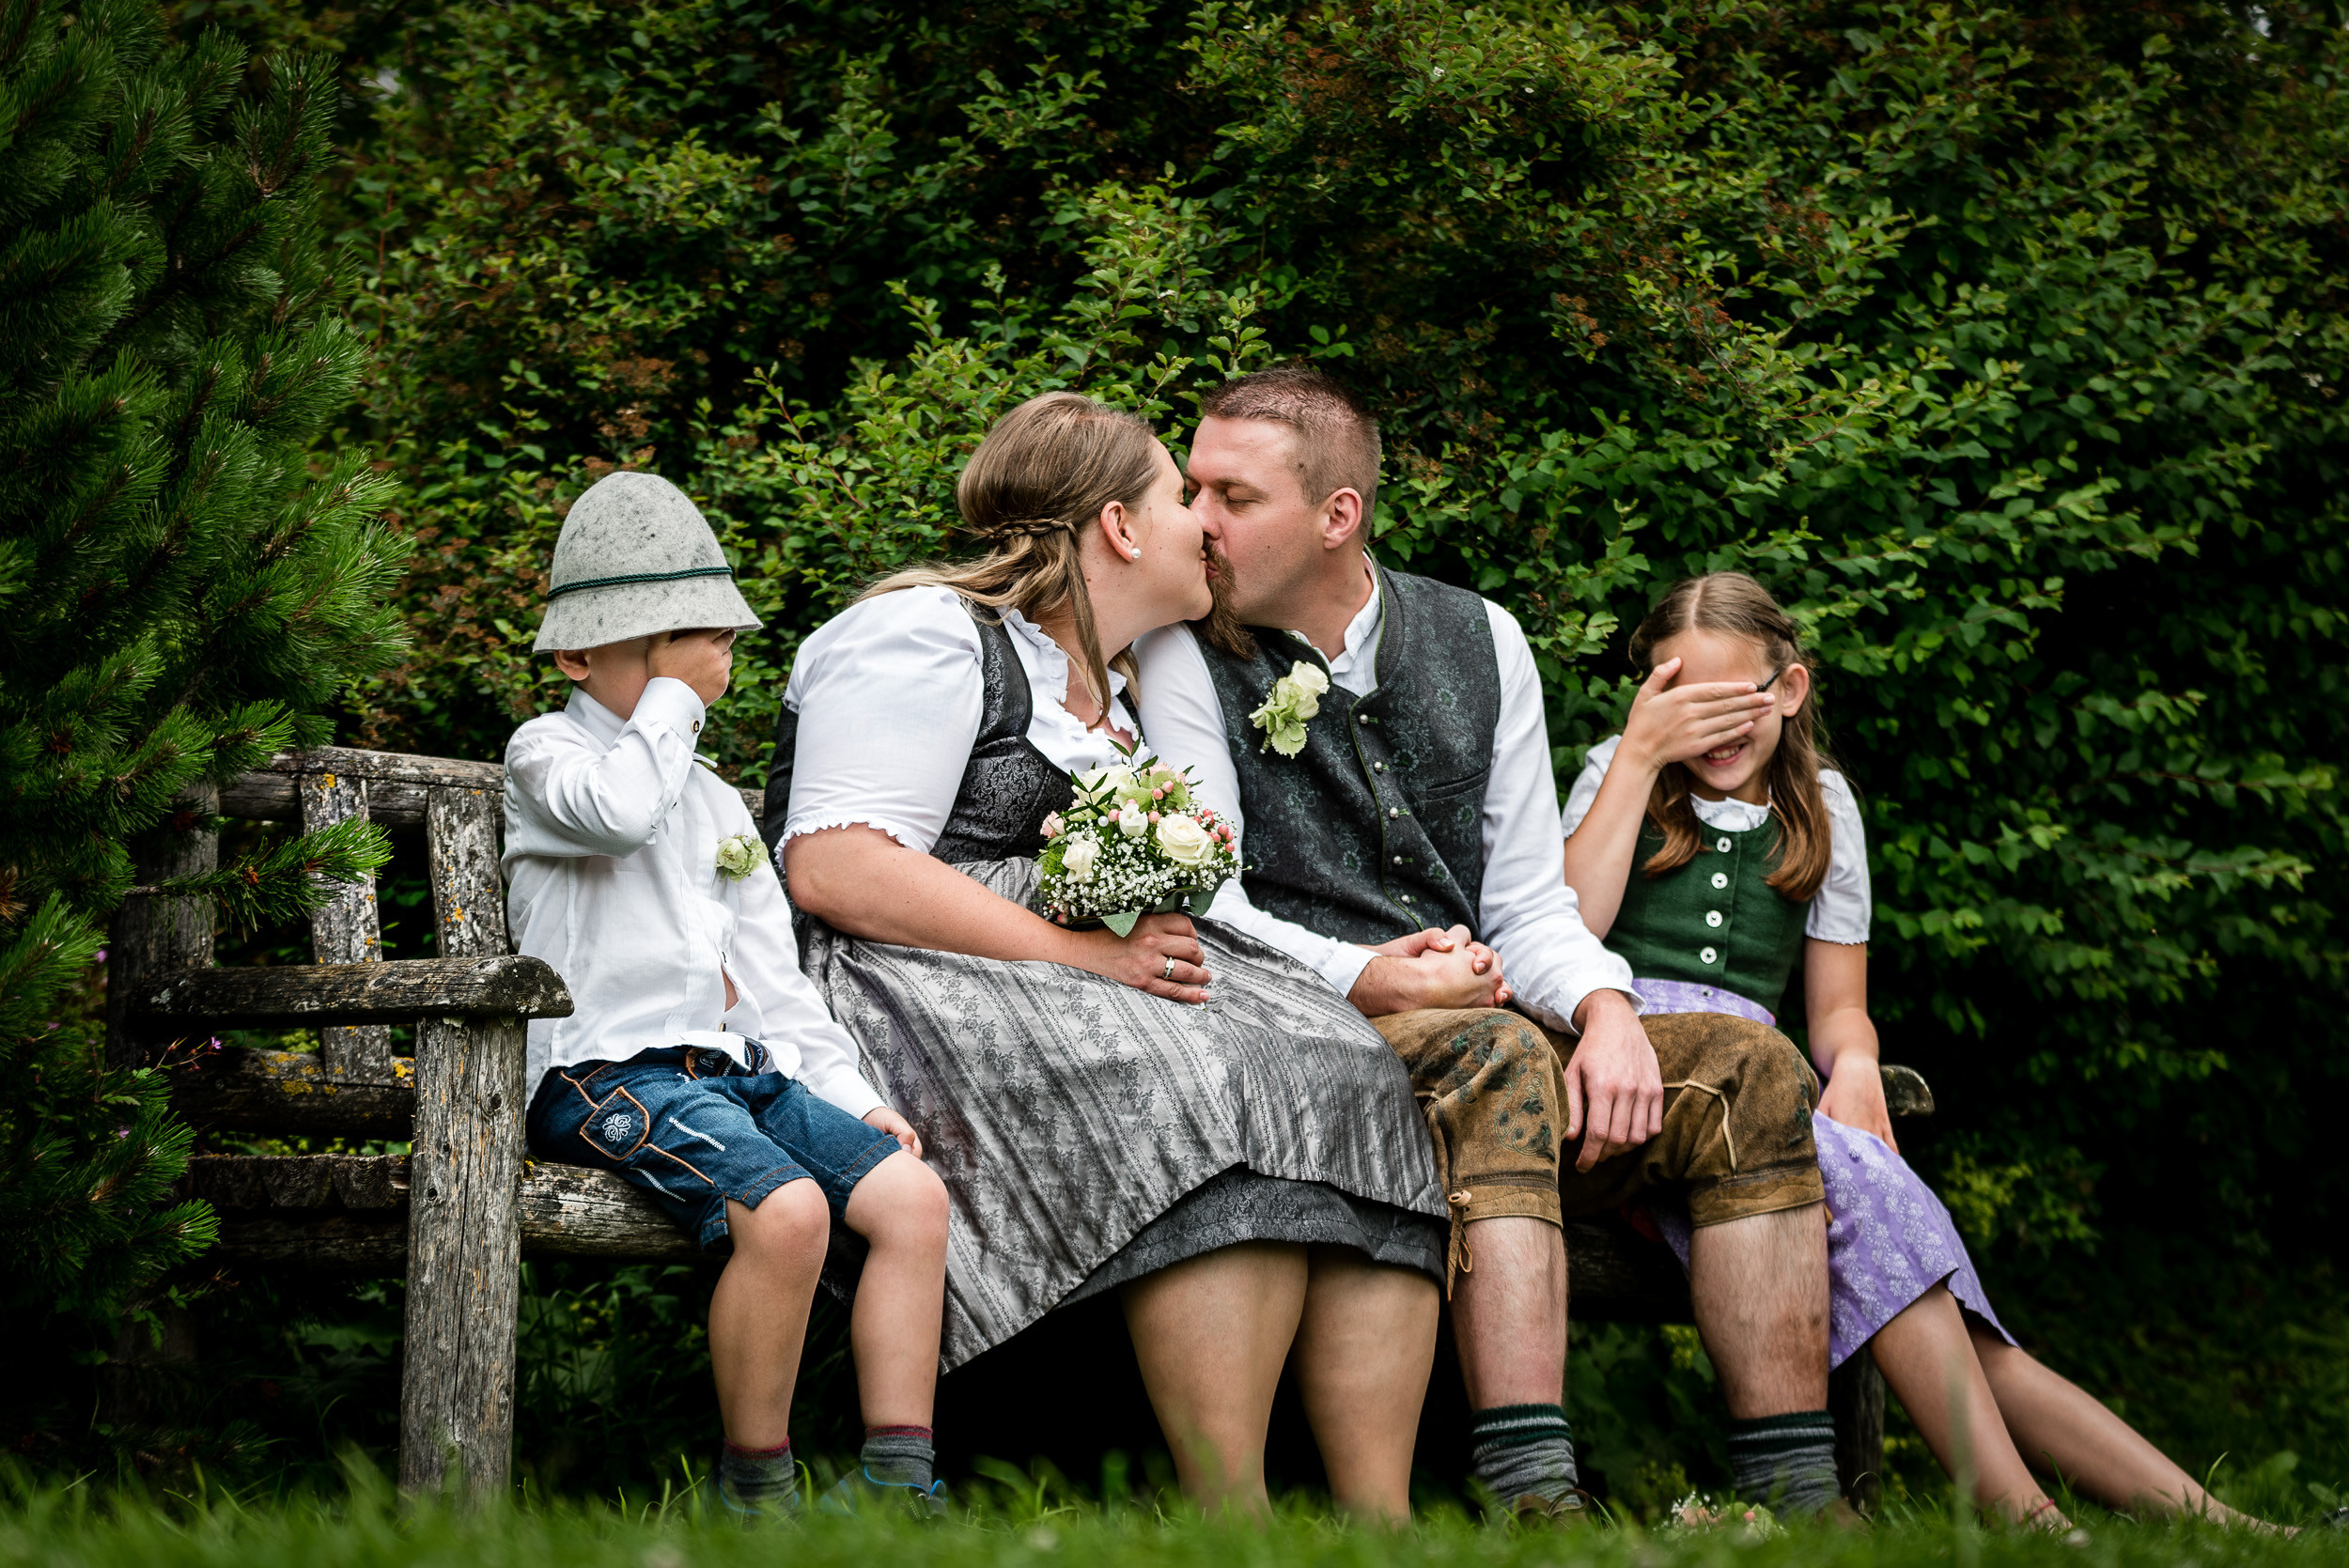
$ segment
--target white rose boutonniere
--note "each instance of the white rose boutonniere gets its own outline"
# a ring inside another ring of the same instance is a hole
[[[764,858],[764,850],[760,841],[751,835],[736,834],[721,840],[717,846],[715,863],[716,870],[727,879],[738,881],[750,876],[756,870]]]
[[[1250,716],[1251,724],[1266,732],[1265,747],[1292,758],[1302,750],[1306,737],[1305,723],[1318,713],[1319,699],[1328,692],[1330,683],[1326,671],[1305,660],[1296,660],[1288,674],[1276,680],[1261,705]]]

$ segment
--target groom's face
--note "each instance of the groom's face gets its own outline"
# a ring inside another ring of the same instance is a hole
[[[1322,563],[1322,506],[1307,495],[1296,446],[1302,436],[1288,426],[1265,421],[1205,418],[1191,444],[1187,477],[1197,494],[1192,504],[1214,547],[1211,569],[1218,599],[1244,624],[1283,624],[1281,610]]]

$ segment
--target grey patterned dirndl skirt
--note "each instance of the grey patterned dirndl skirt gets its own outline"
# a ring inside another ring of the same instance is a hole
[[[952,1208],[941,1367],[949,1371],[1016,1334],[1057,1306],[1224,1245],[1252,1239],[1340,1243],[1442,1279],[1448,1213],[1436,1180],[1432,1148],[1404,1065],[1370,1023],[1307,968],[1218,922],[1196,922],[1213,982],[1206,1008],[1169,1001],[1087,971],[1039,961],[1000,961],[862,940],[811,919],[802,923],[803,966],[861,1049],[865,1076],[923,1135],[926,1162],[945,1179]],[[958,867],[1002,895],[1028,905],[1036,887],[1034,862],[1023,858]]]

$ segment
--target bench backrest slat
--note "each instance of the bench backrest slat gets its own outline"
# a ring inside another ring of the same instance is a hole
[[[439,785],[428,789],[426,811],[428,854],[440,953],[446,957],[504,956],[510,952],[499,863],[499,835],[502,823],[502,786]]]
[[[314,960],[323,965],[381,961],[380,921],[374,881],[371,876],[362,881],[343,886],[311,916]],[[350,1083],[383,1083],[394,1079],[390,1028],[381,1024],[320,1029],[320,1052],[326,1079]],[[319,771],[296,778],[301,830],[308,833],[368,814],[368,783],[363,776]]]

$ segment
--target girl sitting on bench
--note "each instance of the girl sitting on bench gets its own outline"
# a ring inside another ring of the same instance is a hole
[[[1632,658],[1649,672],[1622,735],[1594,747],[1565,807],[1564,871],[1589,928],[1631,962],[1645,1012],[1721,1012],[1771,1025],[1795,965],[1802,962],[1812,1054],[1826,1085],[1813,1123],[1830,1212],[1831,1364],[1866,1346],[1940,1463],[1952,1473],[1970,1462],[1978,1502],[2013,1521],[2060,1531],[2070,1524],[2032,1477],[2025,1456],[2113,1508],[2197,1513],[2229,1523],[2259,1524],[2221,1504],[2105,1405],[2024,1352],[1999,1323],[1945,1207],[1898,1155],[1878,1071],[1878,1040],[1865,1004],[1870,895],[1861,825],[1850,786],[1820,757],[1808,662],[1795,624],[1755,580],[1718,572],[1678,583],[1634,631]],[[1686,1218],[1657,1210],[1657,1225],[1687,1262]]]

